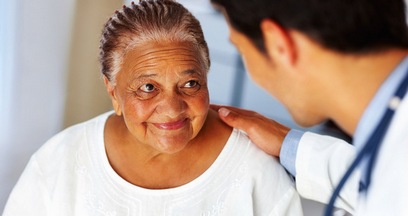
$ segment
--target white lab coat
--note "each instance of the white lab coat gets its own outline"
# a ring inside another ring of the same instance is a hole
[[[377,215],[408,216],[408,96],[406,96],[396,112],[382,143],[374,170],[373,170],[371,183],[367,195],[362,194],[358,195],[358,186],[360,178],[359,170],[349,179],[336,202],[336,206],[340,207],[355,215],[373,216]],[[309,133],[305,133],[300,141],[296,161],[296,182],[297,190],[303,197],[325,203],[328,203],[333,190],[356,155],[354,146],[348,144],[335,138]]]

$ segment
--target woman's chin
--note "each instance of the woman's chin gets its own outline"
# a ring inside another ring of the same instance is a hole
[[[161,137],[156,141],[155,148],[159,151],[163,153],[169,154],[173,154],[177,153],[181,151],[187,147],[190,140],[185,137]]]

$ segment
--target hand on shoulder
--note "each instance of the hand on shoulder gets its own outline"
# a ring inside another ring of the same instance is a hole
[[[218,111],[220,118],[227,124],[232,127],[245,131],[251,140],[260,148],[268,154],[274,156],[279,156],[280,151],[281,147],[283,141],[290,129],[287,127],[254,111],[246,110],[234,107],[228,106],[211,105],[211,109]]]

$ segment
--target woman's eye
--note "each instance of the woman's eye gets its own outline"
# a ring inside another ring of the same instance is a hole
[[[200,83],[198,81],[194,80],[190,80],[188,81],[182,86],[181,91],[186,94],[188,95],[192,95],[199,91],[201,87]]]
[[[149,93],[154,91],[155,90],[155,86],[152,84],[145,84],[143,85],[139,88],[139,89],[144,92]]]
[[[188,88],[192,88],[197,86],[198,84],[198,82],[194,80],[191,80],[187,82],[184,86],[184,87]]]

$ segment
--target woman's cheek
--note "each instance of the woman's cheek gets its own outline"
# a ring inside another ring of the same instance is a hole
[[[135,99],[130,102],[129,102],[127,107],[126,108],[127,113],[131,115],[133,118],[139,122],[143,122],[147,120],[154,110],[155,105],[151,102],[146,100],[143,101]]]

